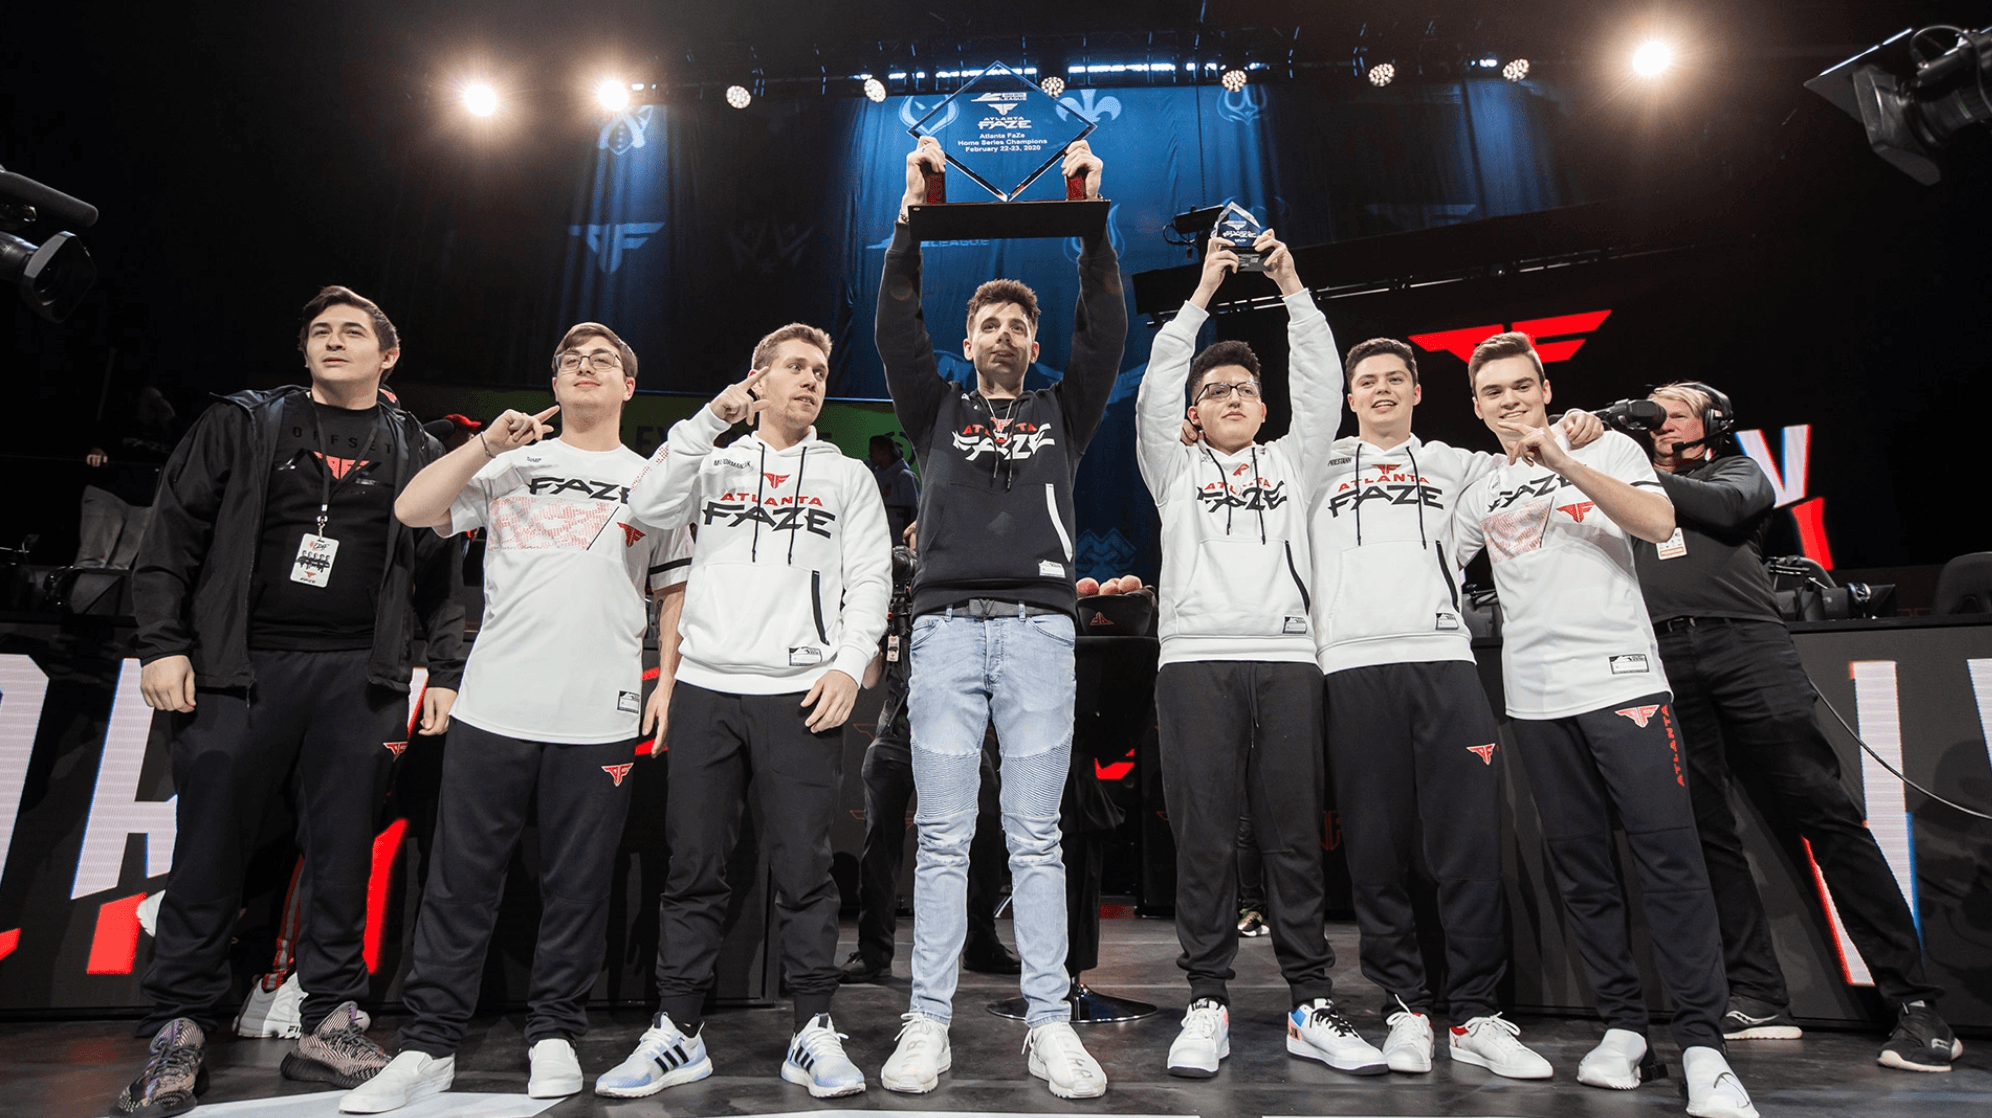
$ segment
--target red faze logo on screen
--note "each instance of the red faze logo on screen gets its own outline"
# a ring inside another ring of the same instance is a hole
[[[1573,357],[1592,332],[1596,331],[1613,311],[1603,310],[1517,321],[1510,326],[1510,330],[1527,334],[1534,343],[1536,352],[1544,363],[1560,362]],[[1410,335],[1410,340],[1429,352],[1449,352],[1465,361],[1470,360],[1474,349],[1481,341],[1504,331],[1500,324]]]

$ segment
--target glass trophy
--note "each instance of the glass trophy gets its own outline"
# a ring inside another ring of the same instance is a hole
[[[1251,248],[1263,231],[1263,225],[1248,211],[1233,202],[1227,202],[1218,215],[1213,231],[1213,236],[1232,245],[1238,255],[1240,272],[1261,272],[1265,271],[1263,255]]]
[[[1063,199],[1025,200],[1020,197],[1048,171],[1060,165],[1068,145],[1092,133],[1098,124],[1070,103],[1062,106],[1027,77],[999,62],[963,82],[956,91],[913,124],[908,133],[918,137],[932,136],[940,145],[948,166],[975,185],[977,200],[948,201],[946,186],[949,173],[927,172],[927,204],[909,209],[908,220],[914,234],[924,240],[1089,236],[1104,229],[1108,201],[1085,198],[1083,181],[1068,180]]]

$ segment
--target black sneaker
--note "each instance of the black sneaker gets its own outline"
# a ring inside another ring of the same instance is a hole
[[[365,1033],[366,1018],[352,1001],[340,1003],[312,1032],[300,1038],[294,1051],[286,1055],[280,1068],[283,1078],[326,1083],[347,1089],[355,1088],[373,1078],[389,1061],[388,1054]]]
[[[1733,995],[1729,998],[1727,1011],[1721,1021],[1725,1040],[1795,1040],[1801,1038],[1802,1032],[1785,1007],[1766,1001],[1741,995]]]
[[[1916,1072],[1948,1072],[1962,1052],[1962,1046],[1950,1028],[1927,1002],[1917,1002],[1902,1006],[1896,1027],[1878,1055],[1877,1061],[1881,1066]]]
[[[126,1087],[108,1113],[114,1118],[159,1118],[186,1113],[198,1106],[198,1097],[207,1090],[208,1078],[203,1059],[204,1034],[198,1025],[189,1019],[177,1018],[165,1024],[155,1035],[150,1046],[151,1056],[142,1074]]]
[[[969,970],[985,974],[1016,975],[1021,973],[1021,963],[1019,957],[993,935],[986,940],[974,939],[967,943],[962,956],[962,963]]]
[[[875,964],[865,959],[861,952],[853,951],[838,975],[840,984],[852,984],[875,983],[887,978],[891,977],[890,961]]]

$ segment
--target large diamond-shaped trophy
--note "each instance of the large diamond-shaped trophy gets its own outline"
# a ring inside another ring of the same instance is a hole
[[[970,79],[908,129],[915,137],[933,136],[940,144],[947,163],[995,201],[947,201],[945,172],[927,174],[927,203],[908,210],[908,227],[920,240],[1007,239],[1093,235],[1104,229],[1109,201],[1085,198],[1081,180],[1067,180],[1063,198],[1026,199],[1022,197],[1043,174],[1060,164],[1067,146],[1093,132],[1097,123],[1068,102],[1063,106],[1026,77],[997,62]]]
[[[1265,270],[1262,254],[1252,247],[1263,231],[1261,223],[1248,211],[1234,202],[1227,202],[1220,211],[1213,230],[1214,237],[1230,244],[1238,255],[1240,272],[1261,272]]]

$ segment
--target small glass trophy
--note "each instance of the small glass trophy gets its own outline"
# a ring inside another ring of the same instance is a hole
[[[1265,271],[1263,256],[1252,247],[1263,231],[1263,226],[1250,212],[1233,202],[1227,202],[1220,211],[1212,235],[1233,245],[1239,259],[1239,271],[1244,272],[1261,272]]]
[[[998,62],[971,78],[908,129],[911,135],[937,139],[947,163],[995,200],[953,203],[947,200],[946,173],[927,172],[926,204],[908,209],[908,225],[921,240],[1062,237],[1097,234],[1103,229],[1110,202],[1086,198],[1082,180],[1067,180],[1064,199],[1022,200],[1022,196],[1044,173],[1060,164],[1068,145],[1089,135],[1098,125],[1070,103],[1063,106],[1026,77]]]

